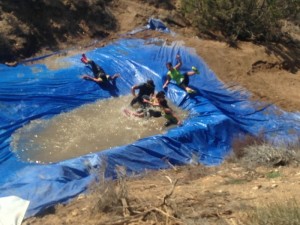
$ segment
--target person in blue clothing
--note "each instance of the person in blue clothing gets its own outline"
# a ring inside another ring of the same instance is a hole
[[[121,75],[117,73],[112,76],[111,76],[107,74],[106,73],[102,67],[97,64],[92,60],[87,58],[85,54],[82,54],[82,56],[81,61],[85,64],[89,65],[91,70],[92,70],[94,77],[87,75],[83,75],[82,77],[83,79],[92,81],[97,83],[100,84],[110,81],[112,81],[119,77]]]

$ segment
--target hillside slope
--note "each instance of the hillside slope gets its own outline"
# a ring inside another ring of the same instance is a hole
[[[0,2],[1,18],[0,24],[1,32],[0,36],[1,42],[2,62],[21,59],[61,49],[75,48],[70,54],[81,53],[87,50],[86,46],[94,40],[105,39],[98,44],[88,48],[100,47],[137,27],[145,25],[149,17],[161,18],[177,35],[173,37],[154,31],[140,33],[126,37],[146,38],[157,37],[163,38],[167,41],[183,41],[185,45],[194,48],[216,74],[224,83],[237,85],[253,93],[253,98],[275,104],[289,111],[300,111],[300,71],[292,72],[284,68],[285,57],[271,49],[251,43],[239,43],[239,48],[231,48],[225,43],[198,38],[195,30],[182,18],[176,9],[176,1],[166,1],[173,4],[162,5],[148,4],[152,1],[140,0],[93,1],[65,1],[61,4],[45,0],[34,6],[33,11],[27,11],[27,3],[17,7],[7,1]],[[291,198],[300,201],[299,190],[299,165],[285,166],[277,168],[263,167],[246,168],[237,163],[226,163],[217,168],[207,168],[197,165],[186,167],[175,168],[169,171],[159,171],[125,181],[121,184],[111,183],[95,191],[96,195],[80,196],[74,201],[64,206],[58,205],[42,215],[28,219],[22,224],[176,224],[243,224],[244,210],[268,203],[272,204]],[[115,188],[124,190],[128,195],[123,203],[115,205],[115,199],[122,200],[109,191]],[[40,24],[26,23],[30,20],[29,15],[39,11],[45,18]],[[112,205],[105,206],[101,205],[102,192],[107,194],[106,202],[112,201]],[[99,205],[103,208],[99,211],[94,208]],[[52,58],[41,61],[48,63]],[[44,7],[48,8],[47,13],[43,12]],[[52,20],[46,17],[50,12]],[[97,7],[91,4],[98,1]],[[131,213],[126,205],[130,204]],[[21,11],[25,11],[27,15],[23,15]],[[27,1],[33,4],[37,1]],[[37,36],[41,37],[37,43]]]
[[[289,59],[293,58],[293,62],[298,62],[293,48],[287,49],[282,46],[262,46],[249,43],[239,43],[239,48],[231,48],[225,43],[197,38],[197,31],[182,17],[178,9],[178,1],[165,1],[166,3],[154,4],[160,1],[136,0],[94,1],[78,1],[74,2],[63,0],[55,3],[47,0],[37,3],[23,4],[17,5],[4,1],[0,3],[1,18],[0,23],[1,30],[0,35],[0,50],[0,61],[10,61],[32,56],[44,54],[61,49],[76,49],[81,51],[95,41],[101,39],[99,47],[108,42],[118,38],[120,34],[124,34],[146,24],[148,19],[152,17],[162,19],[177,35],[173,37],[163,37],[169,40],[177,40],[184,41],[186,45],[196,49],[199,56],[203,58],[220,79],[228,84],[232,83],[237,84],[253,93],[253,98],[275,104],[289,111],[300,111],[300,79],[299,64],[295,65],[291,68],[286,66],[291,64]],[[137,34],[138,38],[149,38],[163,35],[156,32]],[[293,30],[295,38],[300,37],[300,27],[291,27],[288,29]],[[38,16],[31,19],[30,15],[35,11]],[[92,48],[98,46],[93,44]],[[45,18],[40,21],[40,17]]]

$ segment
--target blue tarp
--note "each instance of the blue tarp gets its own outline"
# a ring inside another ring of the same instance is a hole
[[[0,65],[0,171],[0,197],[14,195],[31,201],[26,217],[34,215],[48,207],[67,200],[86,190],[88,186],[94,178],[94,169],[101,166],[101,162],[105,159],[107,165],[106,176],[115,176],[115,169],[118,165],[123,166],[130,172],[141,172],[147,169],[169,168],[166,160],[172,164],[177,165],[188,164],[197,156],[199,162],[208,165],[218,165],[230,151],[232,139],[247,134],[258,135],[262,134],[271,142],[278,144],[287,144],[296,141],[300,133],[300,114],[284,112],[274,106],[250,101],[247,93],[242,91],[233,91],[222,83],[193,50],[175,42],[169,45],[161,40],[124,39],[103,47],[87,52],[87,56],[103,66],[109,74],[121,73],[122,77],[117,79],[115,88],[110,86],[101,88],[93,82],[87,82],[79,77],[85,72],[84,66],[80,61],[80,54],[61,59],[68,67],[63,69],[55,70],[49,70],[44,64],[26,65],[21,64],[16,67],[8,67]],[[144,138],[126,146],[118,146],[112,149],[48,165],[20,161],[12,151],[10,144],[12,134],[18,129],[36,119],[50,119],[63,112],[67,112],[85,104],[112,97],[129,94],[131,86],[149,79],[153,79],[158,91],[161,91],[167,70],[164,64],[169,61],[175,63],[175,54],[180,54],[184,63],[182,68],[183,72],[190,70],[193,65],[200,69],[200,75],[193,76],[190,80],[191,87],[197,90],[199,94],[189,95],[174,84],[170,84],[166,92],[169,99],[182,108],[189,111],[189,117],[184,121],[183,125],[170,130],[165,134]]]
[[[137,28],[127,34],[135,34],[142,31],[149,30],[154,30],[162,32],[172,34],[170,35],[174,35],[175,33],[170,31],[169,29],[161,20],[153,18],[150,18],[148,21],[147,25],[142,27]]]

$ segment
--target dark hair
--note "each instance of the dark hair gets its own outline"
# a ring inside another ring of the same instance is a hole
[[[161,107],[162,106],[164,108],[169,108],[168,103],[167,105],[167,100],[165,99],[159,99],[159,103]]]
[[[152,85],[150,86],[155,87],[154,83],[152,79],[148,79],[150,80],[147,80],[147,84]]]
[[[171,66],[172,68],[172,63],[171,62],[167,62],[166,64],[167,66]]]
[[[156,95],[157,98],[164,98],[165,97],[165,93],[163,91],[159,91]]]

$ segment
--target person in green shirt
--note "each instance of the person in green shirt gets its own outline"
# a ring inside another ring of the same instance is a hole
[[[166,64],[167,69],[168,67],[167,79],[164,84],[162,88],[166,88],[171,80],[171,79],[175,81],[177,84],[179,86],[189,93],[196,93],[196,91],[189,87],[188,88],[189,80],[189,76],[192,76],[196,74],[199,74],[199,72],[197,68],[193,66],[191,71],[182,74],[179,70],[182,65],[182,61],[180,56],[178,55],[177,54],[176,58],[178,62],[177,65],[176,64],[173,68],[171,61]]]

